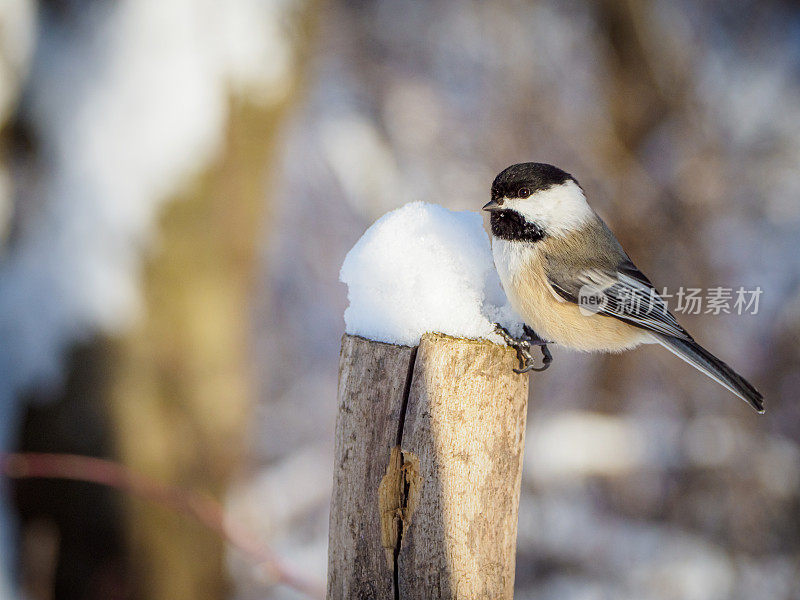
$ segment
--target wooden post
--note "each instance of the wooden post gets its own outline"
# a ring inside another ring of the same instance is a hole
[[[425,334],[418,348],[389,345],[345,334],[341,344],[334,480],[330,521],[328,581],[328,600],[371,598],[379,600],[481,599],[508,600],[513,598],[517,522],[526,419],[528,376],[514,374],[515,352],[509,348],[483,341],[458,339],[438,334]]]

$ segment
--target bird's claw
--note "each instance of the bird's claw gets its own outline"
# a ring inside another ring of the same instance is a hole
[[[546,343],[538,344],[540,346],[543,356],[543,363],[541,367],[535,367],[533,364],[533,358],[528,354],[525,364],[520,357],[520,369],[513,369],[513,371],[520,374],[529,372],[530,371],[535,371],[540,372],[546,370],[552,362],[553,358]],[[519,359],[519,352],[518,357]]]
[[[495,324],[495,330],[497,334],[501,336],[507,345],[515,349],[520,365],[519,369],[512,369],[516,373],[521,374],[533,371],[541,372],[547,369],[550,365],[553,359],[551,354],[547,346],[547,342],[539,338],[528,326],[524,326],[525,337],[520,338],[516,338],[509,333],[505,328],[498,324]],[[543,363],[541,367],[534,367],[534,359],[531,353],[531,349],[533,345],[540,346],[543,356]]]

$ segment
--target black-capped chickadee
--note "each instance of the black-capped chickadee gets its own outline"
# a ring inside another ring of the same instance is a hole
[[[525,322],[528,340],[512,338],[501,326],[497,330],[518,352],[523,372],[534,369],[529,351],[531,342],[541,344],[545,357],[545,369],[551,359],[545,340],[583,351],[621,352],[647,342],[660,344],[746,401],[760,413],[764,412],[762,394],[726,364],[701,347],[679,324],[646,276],[635,266],[611,231],[589,205],[576,179],[559,168],[544,163],[524,163],[511,166],[501,172],[492,183],[491,201],[482,208],[491,212],[492,251],[496,267],[509,301]]]

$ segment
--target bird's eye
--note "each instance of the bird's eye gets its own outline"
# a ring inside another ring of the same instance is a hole
[[[518,190],[517,196],[520,198],[528,198],[531,194],[530,188],[524,187]]]

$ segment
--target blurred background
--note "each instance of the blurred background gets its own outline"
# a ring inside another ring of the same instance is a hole
[[[158,483],[195,491],[222,503],[229,518],[279,557],[262,564],[186,514],[122,491],[81,482],[16,477],[2,480],[0,598],[291,599],[308,597],[287,584],[289,571],[312,588],[325,580],[338,355],[347,292],[337,273],[347,250],[376,217],[413,199],[457,209],[480,209],[495,174],[512,162],[549,161],[574,174],[636,262],[660,288],[762,288],[757,314],[698,314],[679,317],[694,336],[751,379],[767,396],[765,417],[657,347],[612,357],[581,355],[555,347],[553,368],[533,376],[520,515],[516,590],[518,599],[800,599],[800,5],[787,1],[517,1],[283,0],[0,0],[0,446],[3,452],[59,452],[108,458]],[[19,475],[5,453],[5,474]]]

